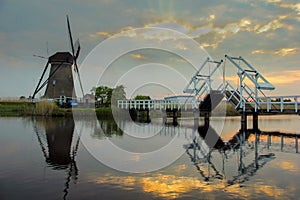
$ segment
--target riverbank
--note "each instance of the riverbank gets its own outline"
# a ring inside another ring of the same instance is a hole
[[[35,103],[28,101],[14,100],[16,101],[0,101],[0,116],[42,116],[61,117],[65,117],[72,116],[75,111],[77,115],[84,116],[88,116],[92,115],[96,113],[99,118],[103,117],[106,118],[113,117],[112,110],[110,107],[92,108],[83,108],[79,107],[73,108],[61,108],[57,106],[54,102],[44,101],[39,102]],[[226,104],[226,116],[238,116],[239,114],[230,104]],[[116,110],[117,114],[124,115],[126,111]],[[159,113],[152,113],[152,116],[156,116],[156,114],[160,115],[160,111],[156,111]]]
[[[37,103],[33,103],[29,101],[0,101],[0,116],[40,116],[63,117],[68,117],[73,115],[73,111],[77,112],[76,113],[76,114],[85,116],[94,114],[96,112],[97,116],[104,117],[112,117],[112,113],[111,108],[106,107],[100,108],[61,108],[59,107],[53,102],[42,101]]]

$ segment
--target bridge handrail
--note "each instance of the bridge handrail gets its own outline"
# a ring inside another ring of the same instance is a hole
[[[284,109],[288,109],[283,106],[288,105],[293,105],[295,106],[291,109],[290,107],[289,110],[295,110],[295,112],[298,112],[298,107],[300,100],[300,96],[294,96],[288,95],[286,96],[274,96],[258,97],[261,101],[261,103],[259,104],[266,105],[267,105],[267,109],[268,113],[271,109],[271,106],[274,105],[280,105],[280,108],[275,108],[277,109],[281,111],[281,113]],[[291,101],[286,101],[284,100],[288,99]],[[275,99],[275,101],[272,101],[272,99]],[[266,98],[266,102],[265,100]]]
[[[184,103],[177,100],[118,100],[117,105],[118,108],[125,109],[132,109],[130,108],[139,109],[151,109],[155,110],[164,109],[170,109],[187,110],[189,106],[190,107],[193,109],[194,109],[198,106],[193,102]]]

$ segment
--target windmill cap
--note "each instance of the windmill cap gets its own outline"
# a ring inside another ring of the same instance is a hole
[[[49,61],[50,63],[55,62],[66,62],[72,64],[73,64],[73,56],[68,52],[58,52],[53,55],[49,57]]]

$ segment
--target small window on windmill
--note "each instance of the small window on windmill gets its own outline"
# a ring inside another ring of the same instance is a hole
[[[55,86],[56,82],[56,80],[53,80],[52,85]]]

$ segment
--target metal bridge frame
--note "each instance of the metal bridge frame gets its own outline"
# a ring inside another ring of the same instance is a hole
[[[201,101],[203,98],[202,96],[211,92],[212,88],[211,84],[213,80],[211,78],[216,71],[220,66],[222,64],[223,60],[219,61],[214,61],[212,60],[208,57],[203,63],[200,67],[194,74],[189,82],[186,86],[183,91],[184,93],[188,93],[192,94],[196,97],[198,96]],[[214,64],[212,71],[210,71],[208,75],[205,75],[200,73],[202,69],[210,63]]]

